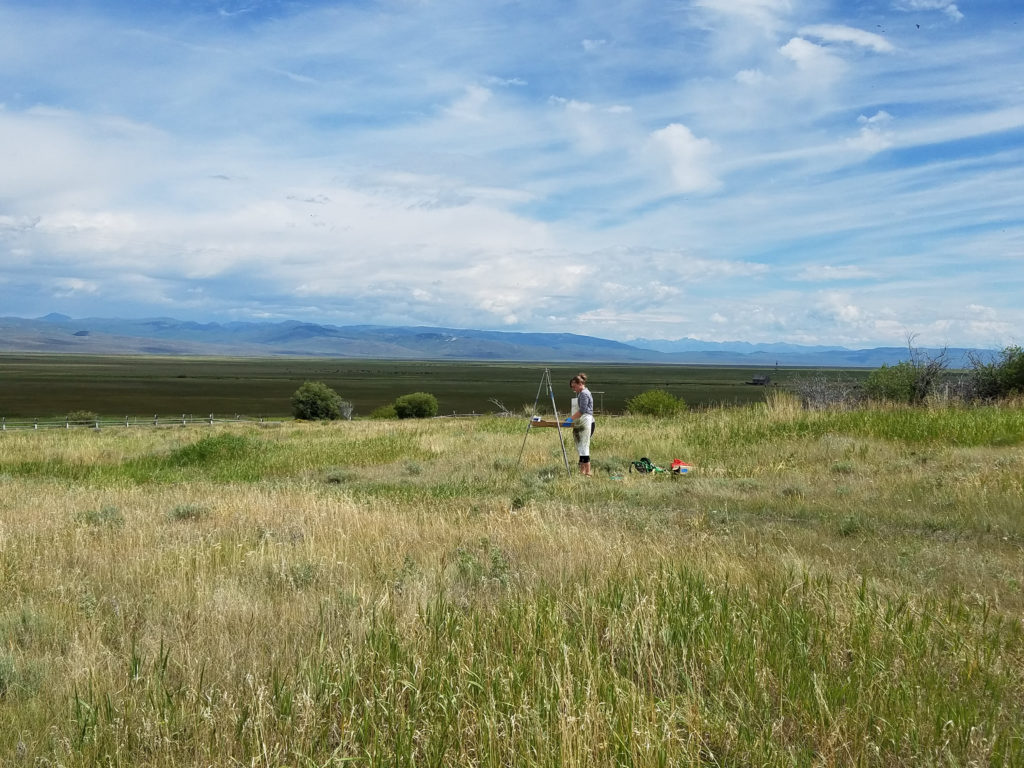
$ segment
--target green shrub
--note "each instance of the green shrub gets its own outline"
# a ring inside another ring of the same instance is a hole
[[[66,422],[73,425],[84,425],[93,426],[99,419],[98,414],[92,411],[82,410],[75,410],[66,415]]]
[[[999,380],[1006,394],[1024,393],[1024,350],[1019,346],[1010,346],[1002,350],[1001,359],[998,365],[999,371]]]
[[[989,399],[1004,397],[1017,393],[1024,393],[1024,350],[1019,346],[1010,346],[1002,349],[998,360],[987,363],[974,358],[970,377],[975,394],[979,397]]]
[[[866,395],[873,400],[900,403],[914,403],[917,378],[917,371],[911,362],[903,361],[891,366],[885,364],[870,373],[866,379],[863,386]]]
[[[294,416],[298,419],[311,420],[334,420],[342,418],[350,419],[352,412],[352,404],[346,401],[335,391],[322,382],[316,381],[307,381],[292,395],[291,403]]]
[[[908,336],[908,359],[891,366],[884,364],[878,369],[870,373],[864,383],[864,394],[871,400],[919,405],[925,402],[936,390],[938,384],[942,381],[948,366],[946,348],[936,352],[920,349],[914,345],[914,334]]]
[[[677,398],[666,390],[654,389],[639,394],[627,401],[626,408],[628,413],[636,415],[645,415],[663,417],[675,416],[684,412],[687,407],[685,401],[681,398]]]
[[[398,415],[394,404],[386,404],[378,407],[372,410],[369,415],[369,418],[378,420],[387,419],[397,419]]]
[[[414,418],[428,418],[438,415],[438,402],[435,396],[429,393],[418,392],[401,396],[396,399],[394,405],[395,411],[399,419]]]

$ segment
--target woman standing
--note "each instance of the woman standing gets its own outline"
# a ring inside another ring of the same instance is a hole
[[[595,428],[593,409],[593,398],[586,386],[587,378],[586,374],[581,372],[570,380],[570,387],[576,395],[573,411],[570,417],[572,421],[574,439],[579,457],[579,466],[581,474],[591,477],[590,454],[590,440]]]

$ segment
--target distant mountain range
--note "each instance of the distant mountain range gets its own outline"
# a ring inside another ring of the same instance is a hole
[[[425,327],[397,327],[372,325],[336,326],[291,321],[259,323],[255,322],[199,323],[168,318],[130,319],[104,318],[72,318],[58,313],[38,318],[0,318],[0,352],[229,356],[249,357],[304,356],[393,359],[504,360],[534,362],[674,363],[743,366],[876,367],[908,359],[906,347],[851,349],[835,346],[804,346],[788,344],[753,344],[745,342],[707,342],[694,339],[660,340],[640,339],[627,343],[576,334],[507,332]],[[950,367],[966,367],[971,353],[986,355],[991,351],[958,348],[946,350]]]

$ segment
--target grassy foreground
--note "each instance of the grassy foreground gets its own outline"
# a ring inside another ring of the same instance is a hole
[[[996,408],[804,413],[778,399],[763,405],[685,415],[675,420],[601,419],[594,444],[595,478],[566,477],[556,431],[535,429],[524,442],[526,420],[496,418],[1,434],[0,450],[0,764],[18,766],[453,766],[1023,765],[1024,739],[1024,409]],[[680,457],[698,466],[690,477],[628,474],[627,461],[643,456],[663,464]]]

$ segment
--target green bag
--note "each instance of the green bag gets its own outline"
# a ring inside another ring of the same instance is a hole
[[[641,459],[630,463],[630,472],[635,471],[642,474],[656,473],[665,472],[663,468],[657,466],[646,457],[642,457]]]

